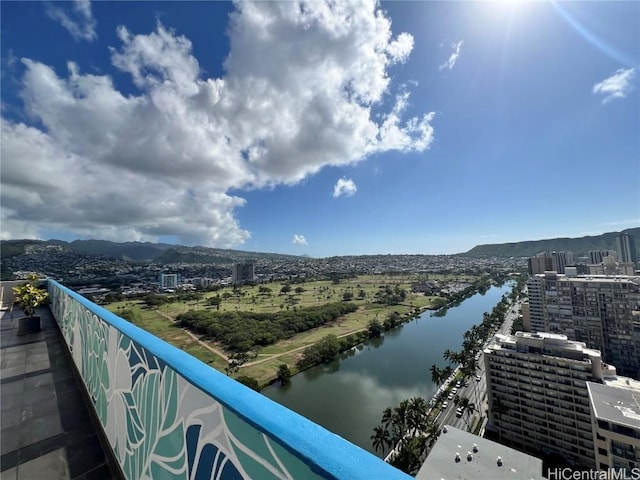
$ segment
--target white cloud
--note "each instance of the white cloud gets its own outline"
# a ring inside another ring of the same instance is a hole
[[[304,235],[302,235],[294,234],[292,243],[295,245],[308,245],[307,241]]]
[[[619,69],[611,76],[597,83],[593,86],[592,93],[605,95],[602,102],[604,104],[615,98],[625,98],[632,88],[632,81],[635,76],[635,68],[630,68],[628,69]]]
[[[25,58],[21,94],[31,126],[3,118],[1,152],[3,160],[3,187],[1,193],[3,234],[21,230],[68,230],[79,235],[125,240],[173,235],[182,243],[221,246],[239,245],[251,236],[236,221],[233,211],[245,202],[227,191],[297,183],[326,166],[355,164],[373,154],[393,150],[404,152],[426,150],[433,140],[432,113],[405,118],[410,94],[405,91],[392,97],[388,66],[407,60],[414,40],[406,32],[393,39],[390,22],[372,1],[360,6],[349,3],[238,2],[229,24],[230,47],[223,78],[205,78],[188,39],[159,24],[154,32],[136,35],[124,27],[117,28],[121,45],[110,49],[113,66],[131,77],[138,91],[127,95],[117,90],[109,76],[82,73],[79,66],[69,61],[67,74],[60,76],[48,65]]]
[[[597,226],[613,227],[617,227],[634,228],[640,225],[640,218],[633,218],[635,219],[630,219],[606,222],[597,224]]]
[[[342,196],[352,196],[356,194],[357,188],[355,184],[352,179],[340,178],[336,183],[334,187],[333,196],[335,198]]]
[[[410,53],[413,48],[414,42],[412,36],[406,33],[401,33],[396,40],[390,42],[387,47],[387,51],[390,55],[390,56],[398,61],[402,62],[406,61]]]
[[[19,59],[15,55],[12,49],[9,49],[8,52],[6,60],[7,67],[12,70],[13,70],[16,64],[18,64]]]
[[[64,9],[59,6],[51,4],[47,4],[47,13],[49,17],[58,22],[77,40],[81,40],[92,41],[98,38],[95,30],[97,23],[92,14],[90,0],[75,0],[73,3],[73,8],[70,16],[66,13]]]
[[[459,57],[461,48],[463,41],[460,41],[451,45],[454,50],[450,56],[447,61],[446,61],[441,65],[439,67],[440,70],[446,69],[451,70],[455,65]]]

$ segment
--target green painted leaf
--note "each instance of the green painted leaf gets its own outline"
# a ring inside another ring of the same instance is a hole
[[[125,403],[127,410],[127,437],[130,444],[137,445],[143,440],[145,433],[143,426],[138,413],[138,410],[131,392],[123,392],[122,397]]]

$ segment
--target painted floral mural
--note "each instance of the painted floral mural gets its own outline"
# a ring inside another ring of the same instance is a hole
[[[192,384],[134,340],[128,337],[73,297],[54,282],[49,282],[49,291],[52,298],[51,309],[60,327],[115,456],[127,479],[185,479],[192,480],[211,479],[230,480],[254,478],[265,479],[321,478],[310,467],[277,442],[219,403],[212,397]]]

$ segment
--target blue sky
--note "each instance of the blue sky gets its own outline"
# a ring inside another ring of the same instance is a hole
[[[384,253],[459,253],[478,244],[600,234],[640,225],[640,2],[520,2],[407,2],[330,6],[322,3],[122,2],[1,2],[2,155],[1,238],[100,238],[118,241],[155,241],[319,256]]]

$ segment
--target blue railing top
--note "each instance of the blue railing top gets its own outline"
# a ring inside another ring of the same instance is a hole
[[[406,480],[412,478],[377,457],[304,417],[292,411],[210,367],[194,357],[87,299],[54,280],[49,279],[50,284],[62,290],[106,322],[161,359],[176,372],[257,429],[277,440],[322,477],[341,479],[373,479]]]

